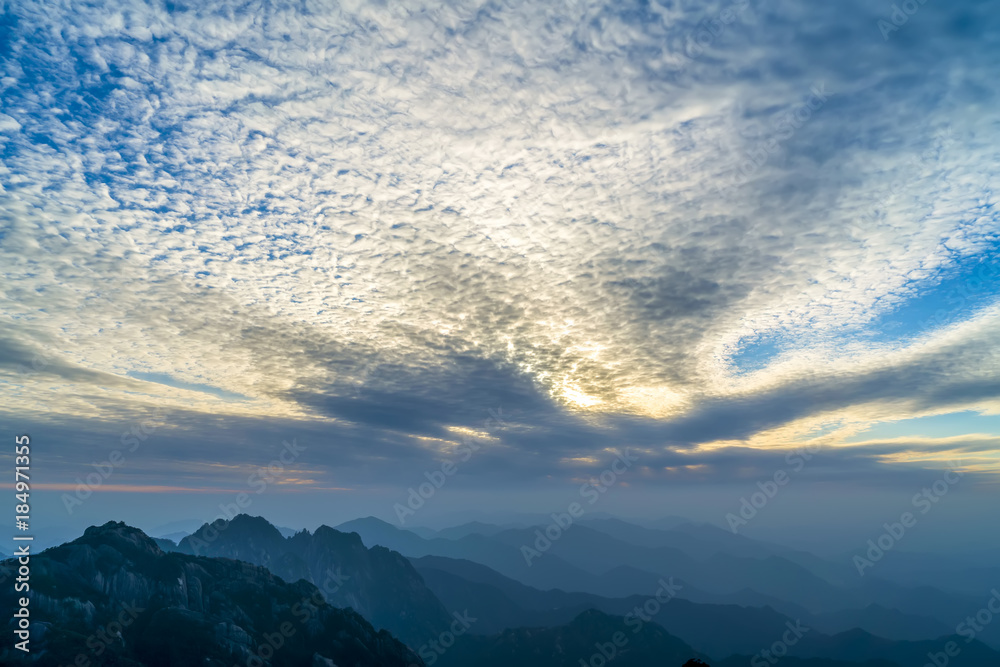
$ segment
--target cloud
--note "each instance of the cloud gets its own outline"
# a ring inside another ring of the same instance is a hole
[[[338,433],[326,465],[425,457],[412,436],[446,437],[448,426],[478,426],[495,407],[517,415],[518,430],[502,435],[505,455],[483,457],[499,470],[558,470],[557,461],[630,442],[668,460],[713,441],[764,442],[773,432],[835,418],[850,424],[995,403],[996,293],[944,326],[908,326],[898,339],[872,340],[886,317],[996,249],[997,108],[993,83],[998,19],[985,2],[927,6],[887,42],[877,29],[878,10],[856,3],[828,7],[779,2],[526,3],[312,3],[244,6],[129,3],[48,8],[20,2],[2,10],[10,30],[0,46],[0,264],[3,268],[4,369],[39,351],[53,362],[45,371],[6,377],[17,390],[5,410],[52,423],[128,423],[156,404],[185,416],[176,427],[265,417],[284,427]],[[132,379],[168,376],[173,386]],[[173,461],[195,453],[178,444]]]

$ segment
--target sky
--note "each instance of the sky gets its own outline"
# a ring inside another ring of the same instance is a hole
[[[450,460],[457,468],[413,521],[472,512],[558,512],[626,450],[637,460],[603,497],[599,510],[630,516],[684,515],[718,523],[803,448],[814,453],[753,528],[872,531],[951,467],[965,474],[938,522],[958,523],[968,545],[975,542],[1000,493],[1000,218],[995,206],[1000,160],[1000,105],[996,89],[1000,18],[990,2],[792,2],[787,0],[563,2],[45,2],[0,0],[0,422],[5,433],[31,434],[38,520],[81,526],[119,517],[148,524],[205,517],[249,488],[257,509],[296,527],[372,514],[394,521],[394,507]],[[284,451],[291,460],[260,475]]]

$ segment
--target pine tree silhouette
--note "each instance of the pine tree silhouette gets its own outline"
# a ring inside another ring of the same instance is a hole
[[[682,667],[711,667],[706,663],[699,659],[691,659],[686,662]]]

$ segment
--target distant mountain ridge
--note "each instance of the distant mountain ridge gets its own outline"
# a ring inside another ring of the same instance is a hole
[[[153,667],[194,664],[227,667],[265,656],[262,667],[377,667],[400,664],[450,667],[511,664],[528,667],[606,664],[610,667],[641,667],[704,660],[715,667],[764,666],[763,652],[792,630],[797,638],[783,650],[781,662],[790,667],[922,667],[951,645],[960,650],[947,661],[947,667],[998,667],[1000,653],[981,642],[954,635],[939,621],[880,606],[811,614],[800,608],[790,615],[766,606],[712,603],[694,599],[712,596],[675,577],[661,577],[625,564],[597,574],[545,553],[543,575],[564,567],[563,576],[599,582],[630,582],[645,593],[610,597],[584,591],[536,588],[477,561],[433,554],[409,558],[383,546],[366,547],[361,535],[324,526],[289,536],[261,517],[240,515],[229,521],[203,526],[177,544],[116,522],[89,528],[81,538],[33,557],[33,634],[40,649],[33,663],[45,667],[74,663],[80,653],[96,664]],[[581,527],[569,545],[595,548],[574,561],[610,559],[626,538],[642,543],[632,548],[711,564],[735,558],[725,550],[757,552],[746,560],[762,565],[781,558],[768,548],[694,526],[667,533],[602,518]],[[471,552],[517,570],[510,557],[524,530],[470,523],[456,528],[453,538],[423,538],[370,517],[339,526],[359,529],[372,541],[396,541],[406,550]],[[918,601],[945,594],[906,589],[876,581],[875,585]],[[115,615],[139,607],[127,626],[107,635]],[[897,637],[887,639],[855,626],[840,632],[840,626],[860,622]],[[731,595],[766,604],[767,597],[748,589]],[[691,544],[673,544],[679,534],[692,536]],[[15,603],[9,591],[0,594],[0,602]],[[600,536],[595,524],[618,534]],[[287,624],[292,632],[283,640],[279,630]],[[0,563],[6,573],[14,561]],[[1,664],[16,664],[8,654]]]
[[[565,625],[549,628],[515,628],[490,636],[465,636],[458,638],[454,646],[442,655],[437,663],[438,667],[507,667],[514,665],[521,667],[576,667],[580,665],[607,664],[617,667],[648,667],[654,665],[679,666],[690,660],[704,657],[684,642],[655,624],[647,624],[638,634],[627,631],[620,617],[612,617],[594,609],[582,613]]]
[[[528,566],[517,548],[534,537],[533,529],[494,531],[491,536],[468,533],[457,539],[425,539],[370,516],[342,524],[339,528],[357,531],[366,543],[387,545],[410,557],[438,556],[482,564],[504,576],[537,589],[585,592],[611,599],[650,593],[660,576],[673,576],[685,586],[679,597],[706,604],[734,604],[759,607],[770,606],[790,618],[811,618],[819,630],[831,633],[844,632],[862,623],[869,632],[888,632],[893,639],[913,641],[952,633],[955,622],[983,605],[977,598],[946,593],[926,586],[911,588],[869,577],[862,581],[851,581],[852,587],[841,587],[815,574],[810,568],[776,554],[785,554],[820,569],[831,565],[807,553],[758,543],[711,526],[681,526],[665,531],[634,526],[615,520],[586,521],[569,529],[543,555]],[[1000,647],[1000,624],[987,625],[977,638]],[[702,590],[696,582],[728,581],[729,594]],[[767,581],[775,582],[770,596],[749,588]],[[602,534],[596,527],[614,526],[619,537]],[[749,550],[745,557],[730,556],[725,549]],[[627,536],[645,544],[634,545],[619,538]],[[601,571],[603,564],[629,562]],[[708,557],[701,561],[687,551]],[[889,610],[880,616],[877,609]]]
[[[469,533],[458,539],[425,539],[373,517],[343,523],[339,528],[357,531],[366,544],[382,544],[412,558],[432,555],[481,563],[514,580],[542,590],[555,589],[586,592],[605,597],[620,597],[647,592],[661,576],[672,576],[686,585],[682,597],[701,603],[758,606],[768,605],[789,616],[814,615],[828,631],[847,630],[841,623],[852,617],[849,610],[863,610],[871,606],[907,611],[917,610],[938,623],[919,622],[926,629],[948,627],[982,605],[977,597],[944,592],[928,586],[910,587],[874,577],[844,577],[843,568],[807,553],[750,540],[709,525],[682,525],[666,530],[644,528],[616,520],[587,520],[566,530],[543,555],[527,565],[518,548],[535,540],[537,528],[502,530],[489,536]],[[978,638],[1000,647],[1000,624],[990,624]],[[916,638],[890,622],[871,626],[895,632],[899,638]],[[610,525],[612,534],[600,532]]]
[[[970,644],[946,630],[930,639],[926,637],[916,640],[889,640],[858,629],[835,633],[826,633],[809,619],[789,618],[770,608],[695,603],[678,598],[646,608],[652,596],[631,596],[624,598],[605,598],[584,593],[537,590],[502,576],[483,565],[439,557],[428,556],[412,560],[430,587],[446,604],[463,606],[480,619],[479,627],[488,632],[497,632],[501,628],[528,626],[550,627],[567,623],[584,610],[597,610],[611,615],[636,618],[634,609],[642,609],[651,620],[702,653],[716,659],[759,651],[766,638],[781,636],[790,624],[803,623],[809,630],[788,654],[812,659],[819,656],[852,661],[879,658],[897,660],[904,666],[921,650],[931,652],[951,641],[967,648],[963,664],[982,666],[1000,664],[1000,654],[978,642]],[[871,609],[873,615],[881,613],[892,623],[894,615],[905,616],[893,610]],[[905,617],[920,622],[928,621],[919,617]]]
[[[557,667],[603,666],[614,667],[743,667],[752,663],[748,656],[738,656],[718,662],[712,661],[655,623],[645,623],[637,633],[628,629],[622,617],[607,615],[594,609],[580,614],[565,625],[549,628],[514,628],[492,636],[463,636],[435,663],[435,667]],[[787,667],[905,667],[901,664],[886,660],[873,660],[861,662],[815,658],[800,658],[788,656],[781,659],[781,664]],[[770,665],[776,664],[760,658],[761,664]]]

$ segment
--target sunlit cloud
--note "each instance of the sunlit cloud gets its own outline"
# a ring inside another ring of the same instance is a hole
[[[499,476],[572,476],[581,464],[599,465],[608,444],[642,447],[674,474],[726,474],[712,460],[736,449],[778,452],[817,442],[874,465],[937,464],[940,444],[915,439],[907,450],[865,453],[852,439],[872,424],[931,414],[1000,411],[1000,316],[996,193],[1000,119],[992,57],[968,51],[964,34],[945,30],[931,40],[915,20],[906,37],[887,44],[874,28],[875,10],[857,1],[828,7],[784,1],[750,8],[698,58],[684,50],[687,37],[721,3],[339,3],[311,1],[304,4],[268,3],[252,18],[243,11],[135,3],[51,7],[25,1],[3,9],[16,17],[0,72],[0,380],[4,415],[68,428],[81,423],[114,437],[66,445],[62,463],[91,463],[154,409],[168,414],[156,437],[179,443],[185,433],[214,434],[211,455],[185,446],[161,454],[169,471],[191,473],[183,457],[210,465],[205,477],[229,479],[269,460],[260,423],[313,435],[309,474],[284,480],[285,488],[321,485],[327,469],[402,468],[447,456],[467,437],[484,443],[476,464]],[[964,9],[984,34],[996,28],[996,13],[975,5]],[[955,8],[926,5],[920,21],[951,26]],[[802,42],[819,27],[842,36],[837,48]],[[995,471],[985,449],[968,465]],[[64,37],[41,46],[35,31]],[[502,426],[482,426],[501,407]]]

